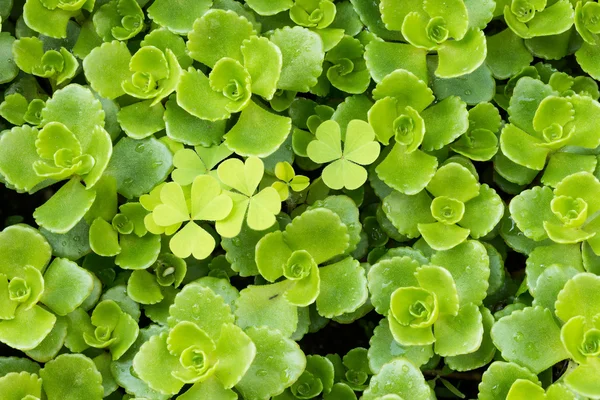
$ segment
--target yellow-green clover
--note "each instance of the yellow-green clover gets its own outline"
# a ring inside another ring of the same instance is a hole
[[[360,120],[349,121],[345,136],[343,140],[340,126],[337,122],[330,120],[321,124],[316,131],[316,139],[308,143],[307,154],[311,160],[320,164],[330,163],[323,170],[321,174],[324,183],[332,189],[345,189],[353,190],[363,185],[367,179],[367,171],[363,166],[372,164],[379,155],[381,145],[375,140],[375,133],[369,124]],[[344,145],[342,151],[342,140]]]

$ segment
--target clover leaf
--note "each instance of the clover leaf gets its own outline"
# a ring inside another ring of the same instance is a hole
[[[375,134],[370,125],[363,121],[354,120],[349,123],[344,142],[343,151],[341,144],[342,139],[340,125],[334,121],[327,121],[320,125],[316,133],[316,139],[308,143],[307,152],[311,160],[320,164],[331,162],[322,172],[322,177],[325,184],[332,189],[345,189],[354,190],[361,186],[367,180],[367,170],[361,165],[369,165],[377,159],[380,149],[379,145],[375,140]]]
[[[181,186],[175,182],[167,183],[160,188],[159,196],[159,204],[152,207],[152,212],[145,220],[146,227],[151,233],[155,226],[165,228],[170,228],[171,232],[179,231],[169,240],[169,246],[173,254],[181,258],[186,258],[192,255],[197,259],[204,259],[212,253],[216,244],[214,238],[204,229],[194,222],[195,220],[212,221],[224,221],[232,211],[233,201],[230,196],[222,192],[219,182],[210,175],[200,175],[194,179],[188,201]],[[184,228],[178,231],[181,224],[188,221]]]
[[[273,183],[272,185],[278,192],[282,201],[285,201],[290,195],[289,191],[290,189],[295,192],[300,192],[307,188],[310,182],[308,177],[301,175],[296,175],[292,166],[287,161],[276,163],[275,170],[275,176],[280,180]]]
[[[267,187],[256,193],[258,185],[264,173],[264,164],[258,157],[250,157],[244,162],[238,159],[229,159],[223,162],[218,166],[217,171],[220,181],[234,190],[224,192],[225,196],[229,197],[232,207],[225,217],[217,221],[216,230],[222,237],[234,237],[238,235],[245,219],[249,227],[255,230],[264,230],[272,226],[275,222],[275,217],[281,209],[281,201],[278,193],[273,187]]]

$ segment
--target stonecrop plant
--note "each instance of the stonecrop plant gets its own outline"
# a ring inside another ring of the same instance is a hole
[[[446,399],[509,400],[600,400],[600,32],[600,4],[589,0],[0,0],[0,400],[423,400]]]

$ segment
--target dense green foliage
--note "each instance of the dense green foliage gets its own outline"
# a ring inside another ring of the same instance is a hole
[[[600,89],[600,4],[587,0],[0,0],[0,182],[6,203],[0,205],[0,395],[1,400],[270,400],[426,400],[467,397],[482,400],[600,400]],[[21,199],[33,199],[34,209],[19,206]]]

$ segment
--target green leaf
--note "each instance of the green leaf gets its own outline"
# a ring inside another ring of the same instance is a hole
[[[44,275],[45,287],[41,302],[47,306],[58,315],[66,315],[79,307],[92,292],[94,284],[92,276],[88,271],[80,267],[73,262],[65,259],[56,258],[50,265]]]
[[[598,385],[594,377],[597,376],[600,366],[597,359],[593,358],[591,362],[587,365],[580,365],[565,377],[565,384],[578,393],[585,396],[596,397],[600,392]]]
[[[516,311],[509,315],[500,319],[493,327],[491,333],[492,339],[504,358],[510,361],[515,362],[528,368],[532,371],[538,373],[568,357],[560,339],[560,329],[549,310],[539,307],[529,307],[522,310]]]
[[[189,145],[199,145],[207,147],[219,144],[225,132],[226,120],[212,121],[204,120],[196,117],[186,111],[178,105],[175,95],[172,95],[166,103],[166,109],[163,117],[165,122],[166,132],[168,137],[178,142]]]
[[[486,59],[487,51],[485,36],[483,32],[477,29],[470,29],[462,39],[453,41],[446,41],[438,49],[439,64],[435,72],[436,76],[443,78],[451,78],[471,73],[477,69]],[[468,57],[461,56],[469,53]]]
[[[268,100],[272,99],[276,90],[282,67],[282,54],[279,48],[265,37],[261,38],[254,36],[243,42],[241,49],[243,57],[243,64],[251,76],[252,84],[252,92],[261,96]],[[266,59],[269,63],[264,63]]]
[[[370,346],[368,352],[369,366],[373,372],[378,373],[383,366],[394,359],[402,357],[406,358],[416,366],[424,365],[433,355],[433,345],[417,346],[403,346],[395,341],[389,328],[388,320],[384,318],[375,329],[373,335],[370,340]]]
[[[495,320],[490,311],[486,308],[481,307],[480,309],[482,317],[483,327],[483,336],[481,344],[476,351],[468,354],[446,357],[445,360],[449,367],[458,371],[466,371],[478,368],[487,364],[492,360],[496,352],[496,348],[491,338],[490,333]]]
[[[293,0],[276,0],[272,1],[264,0],[251,0],[247,2],[248,6],[258,14],[267,16],[270,15],[274,15],[282,11],[288,10],[293,4]]]
[[[72,229],[90,208],[96,197],[96,192],[92,189],[87,189],[81,184],[77,178],[74,178],[63,186],[45,203],[41,206],[37,208],[33,215],[37,224],[54,233],[65,233]]]
[[[120,240],[121,252],[115,257],[115,264],[124,269],[143,269],[147,268],[155,262],[161,249],[161,239],[159,235],[147,234],[139,238],[137,235],[121,235]]]
[[[434,329],[436,340],[434,347],[436,354],[446,357],[472,353],[478,350],[482,343],[484,331],[482,320],[482,315],[477,306],[473,304],[466,304],[459,309],[457,316],[445,315],[441,315],[434,324]]]
[[[174,4],[164,0],[160,0],[153,3],[148,9],[148,16],[156,23],[178,34],[187,34],[193,29],[194,21],[208,11],[212,4],[212,0],[190,1]]]
[[[387,217],[400,234],[405,235],[410,238],[415,238],[419,236],[420,232],[418,228],[418,224],[431,223],[435,222],[430,210],[432,201],[428,194],[423,190],[412,196],[395,191],[392,192],[389,196],[385,197],[382,204],[382,208]]]
[[[364,269],[360,267],[359,262],[349,257],[336,263],[323,267],[319,269],[319,274],[321,278],[321,289],[316,301],[318,311],[320,315],[329,318],[354,311],[360,307],[368,298],[367,282],[365,275]]]
[[[492,231],[498,224],[504,214],[504,205],[500,197],[492,187],[491,189],[488,185],[484,184],[480,186],[479,195],[465,203],[465,213],[458,224],[470,230],[470,236],[476,239],[483,237]]]
[[[183,400],[193,400],[199,398],[203,398],[219,400],[237,400],[237,394],[229,389],[224,389],[222,383],[217,378],[213,376],[202,382],[194,384],[192,387],[177,398]]]
[[[390,308],[390,299],[393,292],[397,289],[403,287],[418,287],[419,283],[415,274],[420,265],[419,262],[404,254],[403,256],[393,257],[389,259],[384,259],[379,261],[372,266],[368,273],[368,287],[371,294],[371,301],[377,312],[383,315],[387,315]]]
[[[294,250],[305,250],[310,254],[318,265],[336,256],[344,253],[348,246],[349,242],[349,237],[347,228],[336,213],[324,208],[318,208],[307,211],[294,219],[291,224],[287,225],[283,235],[283,239],[288,246]]]
[[[96,218],[90,227],[90,246],[95,253],[102,256],[108,257],[117,255],[121,250],[118,239],[118,234],[108,222],[101,218]]]
[[[0,341],[13,348],[23,351],[32,350],[38,346],[52,330],[56,320],[55,315],[36,305],[28,310],[21,308],[16,312],[14,319],[8,320],[0,321]]]
[[[68,10],[57,8],[51,10],[45,7],[42,0],[27,0],[23,8],[23,18],[28,27],[44,35],[55,38],[63,38],[67,37],[67,27],[69,19],[77,15],[79,10]]]
[[[483,375],[481,384],[479,386],[479,399],[484,400],[494,400],[498,398],[505,398],[515,381],[522,379],[530,381],[539,384],[537,376],[527,369],[511,362],[495,361],[490,366]]]
[[[192,31],[188,34],[188,49],[192,58],[212,68],[222,57],[228,57],[241,62],[243,61],[242,53],[240,48],[244,40],[248,39],[255,34],[252,24],[245,18],[231,11],[213,9],[205,13],[199,18],[195,20]]]
[[[461,306],[471,303],[476,305],[481,304],[482,300],[486,297],[490,272],[489,265],[489,259],[485,248],[479,241],[469,240],[449,250],[435,252],[431,257],[431,263],[445,268],[451,273],[455,281]]]
[[[52,253],[52,248],[44,237],[36,229],[24,224],[18,224],[6,227],[0,234],[0,253],[4,255],[0,261],[0,273],[6,275],[10,280],[20,272],[20,266],[28,265],[43,272],[50,260]]]
[[[23,371],[19,373],[13,372],[8,373],[1,378],[0,379],[0,390],[6,398],[8,400],[33,398],[31,399],[42,398],[42,380],[37,375]]]
[[[254,156],[263,158],[275,152],[283,143],[288,136],[291,130],[291,119],[271,113],[264,109],[259,105],[251,101],[248,105],[242,112],[238,121],[225,136],[225,145],[237,154],[245,157]]]
[[[374,81],[379,83],[389,74],[398,69],[407,70],[424,82],[428,83],[428,78],[426,60],[426,50],[417,48],[411,45],[403,43],[397,43],[374,40],[365,46],[365,52],[364,56],[367,67]]]
[[[160,183],[166,179],[171,169],[173,155],[166,145],[153,137],[140,140],[135,140],[127,137],[123,137],[118,141],[114,147],[112,156],[109,164],[106,170],[106,174],[112,176],[116,179],[118,193],[129,199],[140,196],[149,192]]]
[[[559,294],[556,303],[556,314],[562,321],[566,322],[574,317],[581,316],[590,319],[600,312],[598,309],[598,300],[596,300],[598,293],[597,289],[600,285],[600,279],[595,275],[588,273],[581,273],[569,280]]]
[[[487,38],[487,55],[486,62],[496,79],[506,79],[516,74],[532,62],[533,57],[523,43],[523,39],[516,35],[511,29],[507,28],[501,32]]]
[[[8,33],[9,32],[5,32],[0,35],[0,54],[2,54],[2,64],[0,64],[0,83],[6,83],[12,81],[17,75],[19,71],[18,67],[13,60],[12,49],[15,38]]]
[[[504,15],[507,25],[518,35],[524,38],[531,38],[541,36],[546,36],[555,35],[566,31],[572,26],[573,22],[574,12],[572,4],[568,1],[564,0],[560,0],[550,6],[544,8],[539,12],[532,14],[533,18],[525,22],[520,21],[518,16],[513,13],[510,7],[506,6],[504,10]]]
[[[240,297],[235,301],[236,307],[235,313],[238,325],[243,328],[256,327],[264,326],[273,329],[277,330],[286,337],[290,337],[297,328],[298,318],[298,314],[297,307],[289,303],[284,296],[290,285],[287,281],[272,284],[259,286],[251,285],[247,287],[240,292]]]
[[[133,359],[133,369],[138,377],[152,389],[160,393],[167,394],[174,394],[179,392],[184,385],[184,383],[168,372],[171,371],[178,371],[183,369],[178,358],[169,352],[167,345],[167,333],[161,333],[153,336],[141,346]]]
[[[124,94],[121,83],[126,80],[131,76],[129,65],[131,59],[131,55],[125,43],[116,41],[105,43],[100,46],[95,48],[87,55],[83,61],[83,67],[86,77],[90,83],[91,87],[103,97],[110,99],[114,99]],[[111,68],[104,68],[106,60],[110,60]]]
[[[257,349],[251,338],[238,327],[232,324],[223,325],[219,339],[216,344],[216,356],[218,359],[218,364],[215,371],[215,375],[220,381],[225,389],[229,389],[240,382],[251,366],[256,355]]]
[[[390,394],[395,394],[405,399],[424,400],[430,399],[432,395],[431,389],[427,384],[420,370],[413,364],[405,358],[399,358],[384,365],[378,373],[372,377],[369,386],[363,393],[362,399],[367,400],[376,400]]]
[[[287,338],[277,331],[263,327],[261,328],[249,328],[246,332],[256,346],[256,356],[249,369],[240,382],[236,385],[236,389],[247,399],[260,399],[275,396],[283,392],[285,388],[291,386],[300,376],[306,365],[306,358],[296,343]]]
[[[144,304],[155,304],[160,302],[164,297],[162,293],[161,288],[156,279],[156,276],[145,270],[135,270],[131,275],[127,284],[127,293],[130,298],[139,303]]]
[[[586,172],[593,173],[597,164],[597,158],[591,155],[587,155],[568,153],[555,153],[550,155],[549,159],[541,179],[542,183],[547,186],[556,187],[559,182],[570,175],[580,172]]]
[[[524,191],[513,199],[509,205],[511,215],[518,228],[522,231],[525,236],[534,240],[539,241],[548,238],[543,226],[543,222],[548,221],[555,221],[555,217],[550,208],[550,203],[553,197],[552,190],[548,187],[536,187]]]
[[[183,288],[176,297],[174,303],[170,309],[169,326],[173,327],[182,321],[187,321],[194,322],[198,327],[206,332],[212,339],[218,339],[221,325],[227,323],[233,323],[234,318],[228,305],[224,302],[223,298],[216,294],[209,288],[194,284],[190,284]]]
[[[147,100],[124,107],[118,112],[118,121],[122,128],[128,136],[134,139],[143,139],[165,128],[165,123],[163,120],[163,115],[165,110],[162,104],[152,105],[153,100]]]
[[[6,181],[15,187],[15,189],[26,191],[33,191],[45,178],[39,176],[33,168],[33,164],[39,160],[35,144],[38,134],[38,130],[25,125],[22,127],[15,127],[10,130],[3,133],[0,137],[0,149],[7,149],[4,151],[0,150],[0,172]],[[19,151],[9,151],[9,149],[19,149]]]
[[[415,276],[421,288],[429,291],[435,294],[438,301],[439,313],[443,315],[445,314],[456,315],[459,311],[459,298],[454,280],[449,272],[443,268],[432,265],[420,266],[415,272]]]
[[[43,381],[43,388],[49,400],[59,400],[57,399],[72,400],[86,398],[95,400],[99,400],[103,398],[102,376],[91,359],[81,354],[63,354],[46,364],[40,371],[40,376]]]
[[[434,175],[437,168],[438,162],[436,158],[424,152],[418,150],[408,153],[403,145],[396,143],[384,160],[377,166],[375,170],[379,178],[386,184],[401,193],[408,195],[415,195],[423,190]],[[399,169],[407,172],[404,174],[396,174]]]
[[[308,92],[310,88],[317,84],[318,78],[321,74],[324,55],[323,43],[319,35],[305,28],[299,27],[285,27],[274,31],[270,38],[271,42],[275,44],[281,50],[282,60],[282,66],[280,78],[277,84],[278,89],[300,92]]]

